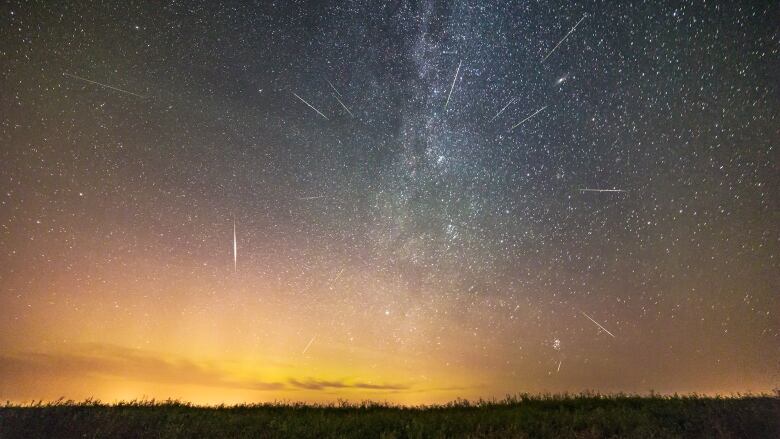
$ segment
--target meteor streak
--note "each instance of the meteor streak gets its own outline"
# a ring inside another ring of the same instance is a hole
[[[608,334],[614,338],[616,338],[614,334],[613,334],[592,318],[587,314],[581,311],[580,311],[582,314],[603,330]]]
[[[514,102],[515,98],[511,98],[507,104],[497,113],[489,120],[489,123],[496,119],[501,113],[503,113],[505,109]]]
[[[75,75],[63,72],[63,76],[71,77],[72,78],[90,83],[97,85],[101,87],[112,89],[117,91],[135,96],[141,98],[146,98],[146,96],[141,95],[116,87],[88,79]]]
[[[341,96],[341,94],[335,87],[328,79],[325,79],[326,81],[334,91],[337,95]]]
[[[234,219],[233,230],[233,246],[234,266],[234,272],[237,272],[237,249],[236,228],[236,224]]]
[[[306,346],[302,352],[302,356],[304,353],[305,355],[307,351],[312,344],[316,337],[317,336],[313,336]]]
[[[454,76],[450,91],[447,98],[444,108],[446,110],[457,79],[462,62],[462,60],[461,60],[456,70],[455,76]]]
[[[331,283],[337,281],[341,276],[345,270],[345,268],[342,268],[336,276],[331,282]]]
[[[543,59],[540,63],[544,63],[549,56],[558,48],[561,44],[576,28],[587,16],[587,14],[582,17],[562,39],[556,45]]]
[[[623,193],[627,192],[627,190],[617,189],[599,189],[583,188],[578,190],[581,192],[619,192]]]
[[[350,115],[352,117],[354,117],[353,113],[349,110],[349,109],[341,100],[337,94],[334,94],[334,97],[341,105]]]
[[[533,117],[540,112],[547,108],[547,106],[544,106],[532,114],[516,124],[510,128],[510,131],[521,125]]]
[[[327,83],[328,83],[335,93],[334,97],[345,110],[349,113],[351,117],[355,117],[354,116],[348,107],[344,104],[340,98],[342,95],[328,79],[325,79]]]
[[[301,101],[309,107],[316,112],[321,116],[327,120],[329,120],[326,116],[317,109],[302,98],[295,93],[293,92],[292,94]]]

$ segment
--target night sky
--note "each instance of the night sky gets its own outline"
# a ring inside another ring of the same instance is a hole
[[[100,397],[104,400],[175,397],[200,403],[354,399],[425,403],[527,392],[769,392],[780,385],[780,171],[779,160],[780,8],[776,2],[602,2],[596,4],[509,2],[187,2],[11,2],[0,8],[0,400]]]

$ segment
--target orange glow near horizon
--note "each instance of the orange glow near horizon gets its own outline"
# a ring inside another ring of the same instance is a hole
[[[350,276],[342,273],[344,289],[328,288],[320,293],[330,298],[311,307],[309,295],[246,285],[263,285],[262,279],[239,273],[229,286],[217,280],[226,293],[215,294],[216,285],[184,281],[166,286],[177,293],[159,295],[154,288],[166,288],[157,280],[139,283],[122,289],[122,297],[112,293],[127,276],[103,276],[95,289],[81,292],[81,301],[53,314],[53,302],[64,295],[50,284],[40,300],[9,311],[24,314],[12,322],[14,332],[5,327],[4,342],[25,348],[6,350],[0,358],[3,399],[16,401],[96,398],[108,402],[137,399],[178,399],[204,405],[289,401],[320,402],[373,400],[408,405],[441,403],[460,398],[499,398],[516,393],[599,391],[606,392],[694,392],[712,394],[752,391],[768,392],[772,389],[759,381],[722,385],[717,374],[698,371],[669,380],[660,378],[637,381],[631,372],[619,369],[636,360],[636,356],[622,359],[589,357],[587,351],[612,342],[618,351],[628,351],[628,334],[616,341],[583,322],[591,340],[582,340],[579,352],[567,346],[568,356],[555,356],[545,343],[526,343],[488,336],[481,340],[476,318],[492,320],[490,302],[473,303],[475,316],[461,315],[456,318],[475,324],[463,326],[455,322],[457,310],[435,302],[435,297],[415,297],[406,290],[392,307],[385,307],[350,288]],[[441,306],[437,321],[416,312],[428,301],[427,306]],[[531,321],[532,315],[518,315],[516,332],[523,333],[523,321]],[[151,296],[163,298],[150,306]],[[508,356],[506,346],[514,346]],[[691,380],[697,384],[686,389]],[[575,361],[589,366],[583,369]]]

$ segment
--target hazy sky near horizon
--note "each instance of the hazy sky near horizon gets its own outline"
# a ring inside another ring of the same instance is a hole
[[[114,2],[61,4],[11,1],[0,6],[0,400],[178,398],[200,403],[359,399],[422,403],[530,392],[768,392],[780,385],[778,94],[780,6],[771,2],[550,2]]]

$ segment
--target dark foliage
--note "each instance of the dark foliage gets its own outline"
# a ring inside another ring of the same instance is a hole
[[[715,398],[692,396],[583,395],[520,395],[500,401],[457,401],[444,405],[413,407],[402,407],[370,402],[355,404],[343,402],[330,405],[315,405],[280,403],[269,404],[203,407],[177,401],[136,401],[108,404],[90,400],[82,402],[64,401],[18,405],[7,404],[0,409],[0,438],[42,438],[46,437],[83,438],[193,437],[310,438],[437,438],[458,437],[481,438],[493,437],[510,438],[780,438],[780,398],[771,396],[743,396],[728,398]]]

